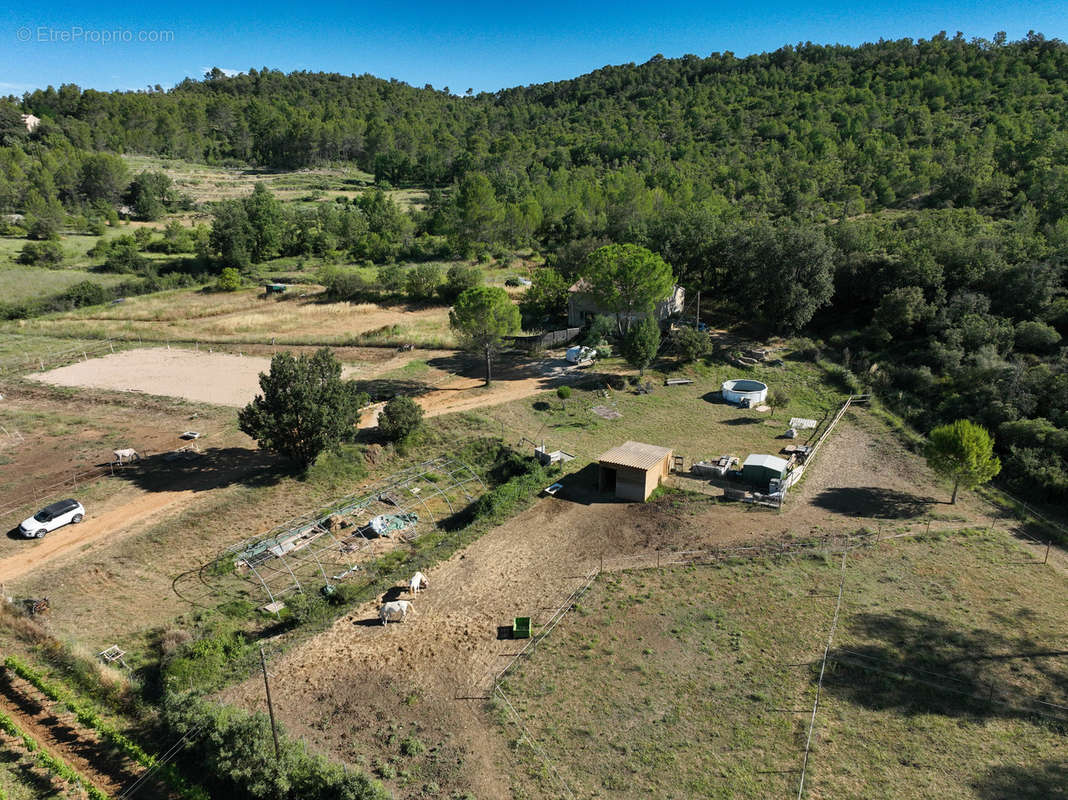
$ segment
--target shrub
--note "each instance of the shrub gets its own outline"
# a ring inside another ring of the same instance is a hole
[[[399,264],[389,264],[379,268],[377,272],[377,281],[382,291],[391,294],[398,294],[402,292],[406,284],[407,269]]]
[[[447,272],[445,282],[437,287],[438,294],[445,303],[452,304],[463,291],[482,284],[485,277],[479,268],[457,264],[450,267]]]
[[[39,242],[28,242],[23,248],[16,260],[20,264],[52,268],[59,267],[62,263],[64,255],[61,244],[53,239]]]
[[[593,318],[585,335],[581,343],[590,347],[597,347],[602,341],[606,341],[615,333],[616,325],[615,320],[611,317],[606,315],[598,315]]]
[[[110,293],[102,286],[92,281],[86,280],[75,284],[68,288],[60,297],[66,303],[75,308],[102,304],[108,301]]]
[[[109,242],[102,240],[91,251],[91,255],[104,255],[104,261],[103,268],[107,271],[117,273],[131,273],[143,271],[148,263],[146,258],[139,252],[140,246],[136,238],[128,235],[123,235]]]
[[[435,264],[421,264],[409,270],[405,278],[405,291],[410,299],[425,301],[433,298],[438,286],[441,282],[441,268]]]
[[[683,362],[693,362],[708,352],[710,345],[709,335],[693,327],[683,327],[672,334],[672,346]]]
[[[270,800],[281,797],[297,797],[309,800],[382,800],[387,796],[381,786],[363,774],[330,762],[320,756],[310,755],[294,740],[281,734],[281,758],[276,758],[272,743],[271,726],[265,714],[250,714],[237,708],[213,705],[195,697],[170,695],[165,705],[163,718],[173,736],[188,740],[181,757],[188,767],[199,775],[212,797],[225,797],[234,800]]]
[[[241,288],[243,281],[241,274],[237,269],[230,267],[226,267],[221,272],[216,282],[216,289],[220,291],[231,292],[235,291]]]
[[[378,426],[383,435],[391,441],[400,441],[406,439],[420,427],[423,417],[423,408],[410,398],[403,396],[396,396],[387,402],[378,419]]]

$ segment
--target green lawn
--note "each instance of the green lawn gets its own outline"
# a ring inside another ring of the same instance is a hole
[[[675,448],[677,453],[694,460],[730,453],[743,457],[751,453],[777,453],[785,442],[776,438],[784,432],[791,415],[820,419],[838,407],[845,397],[825,384],[822,370],[814,364],[786,360],[783,367],[765,366],[744,370],[711,361],[679,368],[669,358],[659,365],[664,371],[648,371],[646,380],[654,385],[651,394],[637,394],[631,387],[624,390],[606,389],[604,383],[594,379],[574,389],[571,398],[562,404],[553,391],[482,411],[514,441],[523,436],[540,443],[543,439],[549,450],[559,449],[590,460],[608,449],[629,439]],[[755,378],[790,395],[790,401],[784,408],[762,413],[721,403],[717,397],[724,379],[742,377]],[[665,377],[687,377],[696,381],[692,384],[668,387],[662,384]],[[607,407],[623,414],[620,419],[604,419],[592,410],[597,407]],[[600,367],[607,372],[626,369],[624,362],[612,358]]]
[[[569,616],[507,680],[504,688],[529,730],[578,798],[764,798],[796,795],[817,676],[838,591],[840,558],[829,557],[605,574]],[[1054,721],[1034,715],[1040,701],[1068,706],[1068,667],[1062,653],[1068,615],[1063,604],[1064,576],[1038,564],[1002,534],[975,533],[887,544],[849,555],[841,615],[825,679],[806,780],[806,796],[825,798],[1048,798],[1065,795],[1063,748],[1068,715]],[[519,759],[529,767],[515,776],[516,797],[556,796],[557,790],[538,755],[522,744]],[[504,732],[516,739],[519,731],[499,707]]]

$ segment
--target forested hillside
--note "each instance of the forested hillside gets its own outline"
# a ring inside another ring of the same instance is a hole
[[[373,173],[379,185],[429,187],[427,208],[406,215],[375,194],[294,216],[257,259],[330,250],[372,261],[464,256],[491,248],[535,248],[567,279],[592,249],[607,242],[637,243],[659,252],[689,289],[700,289],[726,320],[756,322],[767,330],[810,337],[847,369],[846,380],[871,386],[921,430],[958,417],[972,417],[995,432],[1011,488],[1049,500],[1068,500],[1068,361],[1061,337],[1068,336],[1068,45],[1036,35],[1019,42],[973,41],[939,35],[927,41],[880,42],[855,48],[807,44],[741,59],[728,53],[608,67],[572,80],[465,97],[376,78],[257,70],[230,78],[218,71],[163,92],[105,93],[69,86],[34,92],[0,107],[0,213],[25,212],[28,221],[74,213],[89,218],[128,198],[129,178],[114,153],[149,153],[211,163],[292,168],[345,160]],[[26,134],[17,115],[31,112],[43,120],[34,134]],[[229,259],[220,237],[212,237],[219,267]]]

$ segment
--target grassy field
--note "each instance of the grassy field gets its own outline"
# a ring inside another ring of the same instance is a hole
[[[142,339],[149,341],[180,341],[300,344],[355,344],[364,341],[403,341],[421,345],[452,347],[455,343],[448,327],[448,309],[442,305],[423,308],[385,307],[367,303],[321,302],[313,288],[296,286],[282,300],[265,299],[261,289],[248,289],[230,293],[204,293],[197,290],[179,290],[129,298],[119,306],[97,306],[42,317],[20,323],[17,328],[23,332],[64,337]],[[307,288],[309,297],[297,296]]]
[[[642,571],[603,575],[578,607],[507,680],[504,689],[536,741],[577,797],[762,798],[796,795],[819,664],[830,626],[840,579],[840,557]],[[849,555],[842,610],[828,666],[806,779],[806,796],[816,798],[1064,798],[1063,748],[1067,719],[1049,720],[1034,713],[1040,701],[1068,705],[1068,668],[1062,658],[1065,607],[1050,600],[1063,595],[1063,576],[1036,563],[1015,544],[997,533],[953,534],[928,541],[900,541]],[[535,752],[521,744],[522,771],[514,779],[516,798],[556,796],[560,788]],[[517,739],[518,730],[499,706],[506,733]]]
[[[650,394],[637,394],[633,389],[613,390],[594,378],[586,385],[580,384],[564,404],[551,392],[482,411],[513,439],[525,438],[590,460],[609,448],[630,439],[666,446],[693,460],[730,453],[743,457],[752,452],[777,453],[784,443],[776,438],[784,431],[791,415],[821,419],[842,404],[843,396],[825,383],[822,370],[810,363],[786,361],[783,367],[768,366],[743,370],[715,362],[692,364],[679,370],[670,358],[657,366],[663,369],[646,373],[654,388]],[[718,394],[723,380],[741,376],[759,379],[790,396],[788,405],[771,413],[739,408],[719,402]],[[690,377],[694,384],[669,387],[661,384],[665,377]],[[618,411],[622,418],[605,420],[592,410],[600,406]],[[608,371],[627,370],[622,360],[611,359],[601,367]]]
[[[352,198],[374,185],[374,176],[350,165],[291,171],[277,171],[265,169],[215,167],[181,160],[128,154],[125,159],[133,174],[147,170],[161,171],[170,176],[179,191],[188,195],[198,203],[243,197],[250,194],[256,184],[262,183],[281,200],[295,202],[309,202],[330,201],[339,196]],[[389,191],[390,196],[403,206],[421,207],[428,194],[423,190],[402,189]]]
[[[114,285],[130,277],[121,275],[94,273],[78,269],[66,269],[54,270],[20,266],[7,268],[0,267],[0,295],[8,302],[15,303],[61,293],[77,283],[88,280],[106,287]]]

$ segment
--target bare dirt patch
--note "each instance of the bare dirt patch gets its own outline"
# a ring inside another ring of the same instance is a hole
[[[59,386],[90,388],[168,396],[229,407],[242,407],[259,392],[259,373],[269,371],[271,361],[266,357],[173,348],[139,348],[88,360],[42,373],[27,375],[28,379]],[[422,387],[426,391],[418,399],[430,416],[510,402],[585,376],[561,357],[542,361],[523,360],[503,365],[490,388],[485,388],[483,378],[468,375],[448,376],[437,385]],[[379,361],[344,366],[343,377],[370,380],[423,358],[459,370],[470,371],[470,360],[449,351],[430,350],[399,353],[388,350]],[[376,424],[377,413],[363,415],[364,427]]]
[[[125,351],[59,368],[48,372],[31,374],[26,378],[54,385],[135,392],[178,397],[199,402],[236,407],[242,406],[252,399],[258,388],[258,374],[269,369],[269,359],[218,353],[201,353],[188,350],[153,348]]]

